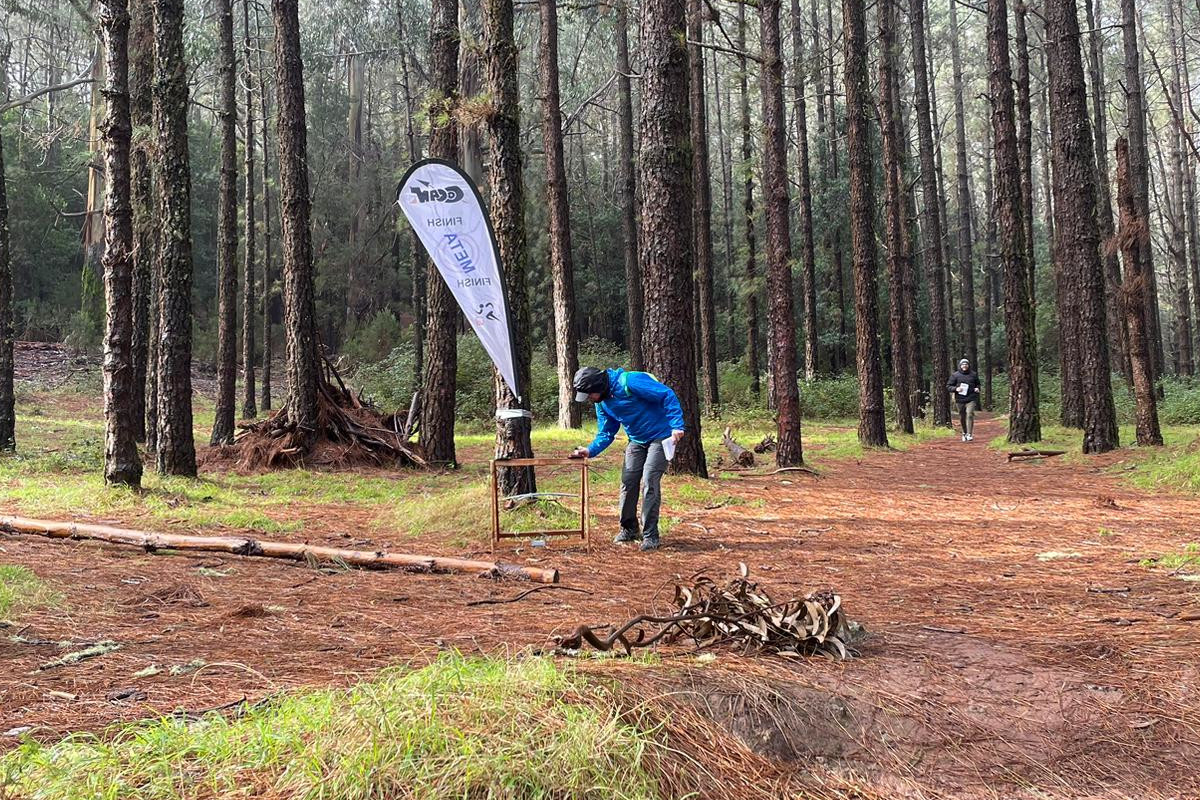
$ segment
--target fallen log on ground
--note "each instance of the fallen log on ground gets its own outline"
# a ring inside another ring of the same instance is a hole
[[[1068,452],[1063,450],[1047,450],[1026,448],[1021,450],[1010,452],[1007,455],[1007,461],[1011,462],[1015,460],[1033,460],[1062,455]]]
[[[731,434],[731,427],[725,427],[723,434],[723,444],[728,450],[736,465],[742,467],[752,467],[754,464],[754,454],[734,441]]]
[[[235,555],[338,564],[371,568],[394,568],[422,572],[472,574],[497,578],[520,578],[542,583],[557,583],[560,577],[557,570],[446,557],[357,550],[230,536],[206,536],[142,531],[101,525],[39,520],[16,517],[0,517],[0,533],[40,535],[55,539],[84,539],[143,548],[148,551],[167,550],[223,552]]]

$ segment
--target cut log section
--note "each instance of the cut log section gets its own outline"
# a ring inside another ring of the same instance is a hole
[[[723,435],[723,443],[729,452],[735,465],[741,467],[752,467],[754,464],[754,454],[734,441],[731,434],[731,427],[725,427]]]
[[[446,557],[345,549],[296,543],[261,540],[248,537],[208,536],[141,531],[101,525],[39,520],[16,517],[0,517],[0,531],[12,534],[31,534],[57,539],[86,539],[142,548],[148,551],[168,550],[224,552],[240,556],[261,557],[386,569],[395,568],[422,572],[471,574],[497,578],[508,577],[550,584],[559,582],[558,570]]]
[[[1051,450],[1031,449],[1028,448],[1012,452],[1007,454],[1007,461],[1011,462],[1015,460],[1035,460],[1062,455],[1068,451],[1060,450]]]

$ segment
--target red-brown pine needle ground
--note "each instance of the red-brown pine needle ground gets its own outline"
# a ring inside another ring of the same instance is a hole
[[[1011,464],[983,443],[1003,430],[1000,421],[981,421],[974,444],[944,438],[899,454],[882,452],[828,467],[820,477],[797,474],[726,479],[721,490],[765,502],[684,514],[655,554],[610,545],[616,486],[596,486],[592,494],[604,522],[591,555],[558,545],[501,557],[560,568],[565,583],[593,593],[543,591],[511,604],[467,606],[473,599],[510,597],[525,587],[469,577],[352,571],[329,574],[281,563],[216,556],[154,556],[125,548],[4,536],[2,562],[29,566],[63,594],[69,614],[34,614],[4,633],[49,639],[117,640],[121,650],[73,666],[37,672],[58,650],[0,640],[0,730],[33,725],[40,740],[175,709],[202,709],[303,685],[345,684],[395,662],[427,660],[444,648],[503,655],[543,646],[551,635],[669,607],[671,583],[699,571],[726,577],[744,560],[755,578],[782,597],[832,586],[850,614],[871,632],[858,659],[840,663],[741,657],[723,650],[706,665],[684,650],[666,651],[660,663],[581,662],[582,668],[624,681],[631,702],[651,717],[668,716],[667,730],[681,753],[678,771],[693,757],[706,762],[712,796],[771,796],[803,785],[811,795],[857,797],[1200,797],[1200,655],[1199,586],[1137,563],[1195,540],[1200,498],[1133,491],[1100,469],[1115,457]],[[322,544],[370,538],[369,521],[342,507],[295,507],[295,517],[324,521]],[[486,531],[482,514],[479,551],[455,551],[435,536],[374,535],[373,545],[403,551],[483,556]],[[149,664],[176,664],[202,658],[208,666],[184,676],[129,677]],[[144,701],[113,703],[105,695],[134,683],[148,695]]]

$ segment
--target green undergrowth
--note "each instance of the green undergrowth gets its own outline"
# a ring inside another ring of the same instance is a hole
[[[387,670],[372,680],[347,689],[327,689],[286,694],[236,716],[209,715],[194,723],[172,718],[121,726],[99,736],[79,734],[48,746],[29,740],[0,760],[0,777],[10,794],[30,800],[185,800],[214,797],[288,797],[297,800],[374,800],[382,798],[594,798],[636,800],[659,797],[648,763],[659,744],[656,732],[639,730],[624,719],[608,690],[546,659],[500,660],[445,655],[424,668]]]
[[[1137,447],[1136,442],[1136,431],[1133,425],[1121,425],[1119,429],[1122,459],[1108,467],[1109,471],[1131,486],[1148,491],[1174,491],[1200,495],[1200,436],[1200,425],[1163,425],[1161,429],[1164,440],[1163,447]],[[1066,450],[1065,454],[1053,460],[1074,464],[1086,463],[1089,457],[1082,454],[1082,431],[1057,425],[1043,426],[1043,439],[1027,447]],[[1006,452],[1019,450],[1027,446],[1010,444],[1002,434],[989,442],[989,448]],[[1049,466],[1051,461],[1033,462]]]
[[[1176,573],[1183,573],[1194,575],[1200,572],[1200,542],[1193,542],[1185,544],[1178,552],[1166,553],[1157,557],[1144,559],[1140,562],[1141,566],[1145,567],[1169,570]]]
[[[0,564],[0,620],[6,620],[33,609],[57,605],[61,599],[57,593],[50,589],[29,569],[21,566]]]

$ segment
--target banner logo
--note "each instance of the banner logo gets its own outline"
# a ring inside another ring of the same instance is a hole
[[[423,185],[409,187],[413,197],[409,202],[422,203],[434,202],[457,203],[463,201],[465,194],[462,187],[452,185],[444,188],[436,188],[426,181],[418,181]]]

